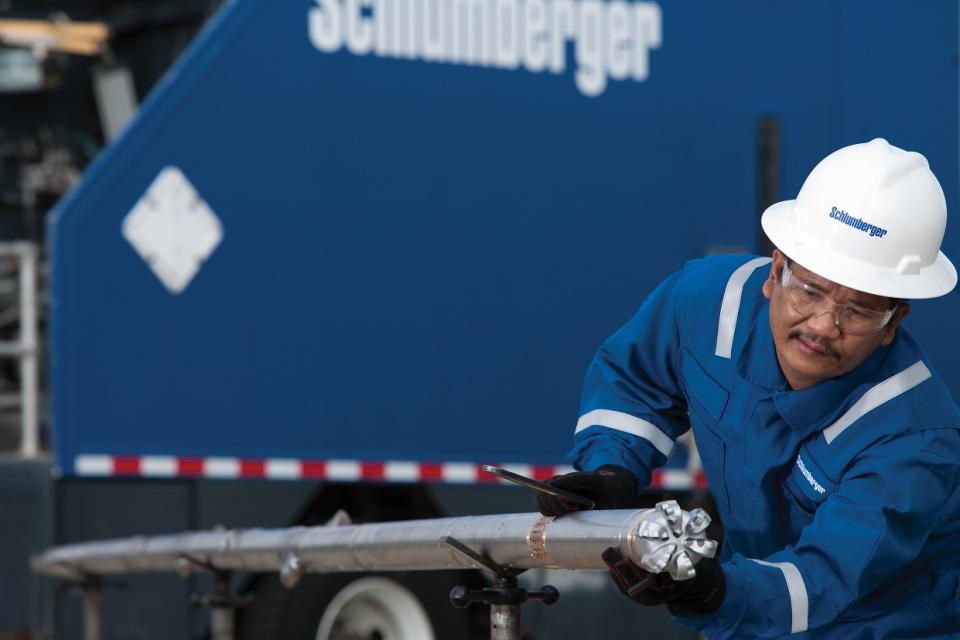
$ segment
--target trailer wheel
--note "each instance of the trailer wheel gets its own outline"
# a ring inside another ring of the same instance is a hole
[[[351,582],[337,593],[330,602],[320,620],[315,640],[345,640],[349,638],[361,638],[373,640],[434,640],[435,634],[428,615],[420,601],[410,590],[397,581],[383,577],[365,577]]]
[[[489,629],[488,614],[482,606],[460,611],[450,604],[449,593],[454,585],[467,584],[475,588],[483,584],[483,578],[475,571],[425,571],[382,574],[307,574],[291,592],[283,588],[275,574],[260,575],[249,590],[257,597],[252,604],[239,611],[237,638],[255,640],[444,640],[450,637],[465,640],[486,637]]]

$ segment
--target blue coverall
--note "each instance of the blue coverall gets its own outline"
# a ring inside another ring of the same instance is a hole
[[[678,619],[710,638],[960,638],[960,412],[922,348],[902,326],[890,347],[879,347],[858,369],[801,391],[791,391],[779,367],[769,321],[769,305],[760,288],[770,271],[769,258],[727,255],[693,261],[663,282],[645,301],[634,318],[604,343],[588,368],[571,462],[583,471],[614,463],[634,471],[643,487],[650,483],[652,469],[666,463],[677,438],[692,426],[704,468],[726,534],[720,557],[728,589],[718,611],[702,618]]]

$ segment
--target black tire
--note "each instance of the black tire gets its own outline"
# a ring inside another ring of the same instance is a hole
[[[465,610],[455,609],[449,602],[450,589],[463,583],[477,589],[484,581],[476,571],[423,571],[423,572],[312,574],[306,575],[293,591],[283,588],[276,574],[261,575],[254,581],[249,592],[255,596],[254,602],[240,611],[237,620],[237,639],[242,640],[315,640],[319,624],[325,610],[333,598],[350,583],[366,577],[375,576],[385,577],[401,583],[417,597],[430,619],[437,640],[452,638],[469,640],[488,637],[489,631],[488,613],[486,607],[475,606]]]

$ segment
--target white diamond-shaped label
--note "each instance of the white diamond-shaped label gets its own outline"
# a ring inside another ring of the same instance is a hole
[[[122,234],[144,260],[167,289],[173,294],[179,294],[189,285],[204,263],[221,242],[223,237],[223,224],[180,169],[174,166],[166,166],[161,171],[124,219],[122,225]]]

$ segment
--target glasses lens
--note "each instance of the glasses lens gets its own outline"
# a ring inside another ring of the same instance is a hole
[[[864,310],[856,308],[845,307],[839,309],[838,317],[840,329],[844,332],[853,335],[864,335],[876,332],[881,329],[886,325],[889,313],[870,310]]]
[[[800,316],[809,317],[826,313],[833,314],[840,330],[851,335],[866,335],[880,330],[886,325],[891,315],[889,311],[884,312],[836,304],[824,294],[799,280],[785,268],[782,283],[787,302]]]

